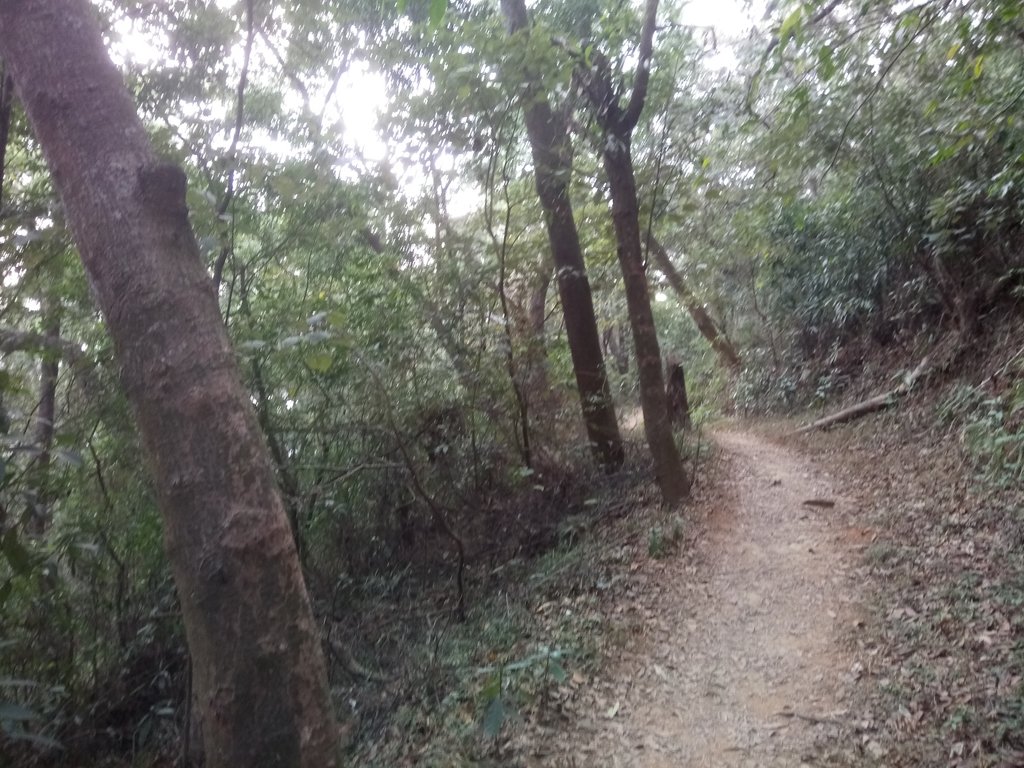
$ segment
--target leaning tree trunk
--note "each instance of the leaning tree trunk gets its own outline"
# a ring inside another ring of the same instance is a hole
[[[67,218],[113,341],[124,386],[136,416],[164,522],[167,551],[175,579],[193,666],[193,680],[203,720],[206,761],[211,768],[250,766],[322,768],[339,765],[336,724],[332,714],[322,651],[284,508],[249,398],[240,383],[233,353],[187,216],[185,175],[178,167],[157,159],[123,81],[105,51],[93,8],[84,0],[4,0],[0,5],[0,49],[61,194]]]
[[[653,256],[658,269],[663,273],[671,286],[677,294],[699,330],[717,354],[728,370],[738,374],[742,368],[742,361],[730,339],[721,331],[675,267],[662,243],[651,234],[647,240],[650,252]]]
[[[555,117],[547,97],[538,87],[539,75],[526,71],[522,88],[524,117],[533,157],[536,187],[545,216],[545,222],[556,272],[556,280],[563,310],[567,337],[586,427],[595,454],[607,472],[614,472],[622,465],[624,454],[602,353],[591,292],[568,190],[571,167],[570,141],[564,123]],[[501,5],[510,36],[528,30],[529,22],[524,0],[502,0]]]

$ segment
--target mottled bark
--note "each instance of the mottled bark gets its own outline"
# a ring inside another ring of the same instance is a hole
[[[652,235],[648,239],[649,251],[653,256],[658,269],[664,274],[670,285],[677,294],[699,330],[715,351],[726,368],[737,374],[742,368],[742,361],[734,346],[727,336],[721,331],[689,287],[672,262],[666,250],[659,240]]]
[[[624,454],[602,353],[590,287],[569,195],[568,182],[571,175],[571,159],[569,139],[564,123],[555,117],[546,94],[539,87],[540,75],[526,72],[522,90],[524,116],[533,157],[536,187],[545,216],[545,222],[556,273],[556,280],[563,310],[567,337],[588,436],[599,462],[611,473],[621,466]],[[509,34],[528,33],[529,23],[524,0],[502,0],[501,5]]]
[[[582,58],[577,72],[604,135],[602,143],[603,162],[609,184],[618,258],[623,277],[638,369],[641,405],[644,417],[645,434],[654,463],[656,477],[666,505],[676,504],[689,493],[690,482],[681,461],[671,428],[659,344],[653,316],[641,243],[638,200],[631,150],[631,138],[644,105],[650,74],[658,0],[648,0],[638,50],[638,64],[631,93],[624,107],[607,61],[599,54],[594,54],[590,63]]]
[[[247,766],[324,768],[338,765],[337,728],[331,710],[322,651],[273,470],[219,314],[217,302],[187,217],[185,173],[156,157],[124,83],[105,50],[93,10],[85,0],[5,0],[0,6],[0,48],[61,195],[67,218],[114,344],[126,393],[134,411],[152,473],[193,665],[193,683],[202,718],[207,765],[213,768]]]

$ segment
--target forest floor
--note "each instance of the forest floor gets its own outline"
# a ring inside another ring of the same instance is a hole
[[[686,438],[687,466],[698,468],[692,499],[680,510],[664,511],[638,448],[619,477],[587,477],[566,497],[580,499],[539,551],[484,569],[473,594],[496,596],[478,601],[467,625],[453,626],[431,652],[437,679],[412,674],[424,664],[412,663],[391,695],[404,703],[415,690],[436,691],[399,726],[388,720],[390,707],[359,701],[364,722],[360,764],[540,768],[808,768],[1019,768],[1024,765],[1024,503],[1024,409],[1001,412],[1021,379],[1005,375],[1024,340],[1009,333],[1007,339],[938,372],[892,407],[825,432],[796,433],[797,419],[723,421],[708,432],[698,429]],[[829,412],[892,387],[894,362],[879,360],[874,374],[852,384]],[[817,408],[798,417],[805,424],[824,415]],[[639,415],[625,421],[637,433]]]
[[[624,646],[574,702],[570,726],[535,752],[528,765],[673,767],[794,766],[813,763],[822,741],[833,741],[847,725],[847,692],[860,670],[845,648],[843,626],[862,624],[856,583],[851,574],[862,532],[844,522],[851,506],[827,471],[790,449],[750,432],[721,428],[712,435],[723,465],[716,487],[686,514],[700,519],[705,530],[692,551],[666,561],[653,561],[643,589],[625,593],[610,612],[638,611],[646,618],[639,639]]]

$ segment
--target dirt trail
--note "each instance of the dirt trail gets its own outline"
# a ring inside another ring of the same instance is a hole
[[[846,715],[842,701],[854,675],[838,636],[857,614],[848,569],[852,563],[842,521],[848,503],[836,496],[827,476],[798,455],[749,433],[718,431],[713,437],[730,464],[731,487],[721,508],[706,510],[708,533],[698,546],[697,563],[679,558],[657,573],[651,588],[638,593],[647,636],[590,686],[594,706],[558,750],[561,756],[540,764],[658,768],[711,768],[815,765],[815,745],[833,738]],[[810,498],[835,501],[833,508],[807,506]]]

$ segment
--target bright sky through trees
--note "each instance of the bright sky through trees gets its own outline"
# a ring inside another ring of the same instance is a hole
[[[383,77],[358,64],[343,77],[339,92],[344,96],[337,102],[346,131],[346,139],[366,161],[380,161],[387,155],[387,149],[376,127],[378,117],[388,101]],[[749,4],[740,0],[692,0],[681,7],[678,19],[680,24],[706,28],[714,33],[714,42],[718,52],[709,58],[713,67],[732,68],[736,62],[730,43],[745,35],[762,13],[757,13],[760,2],[754,3],[755,9],[747,9]]]

